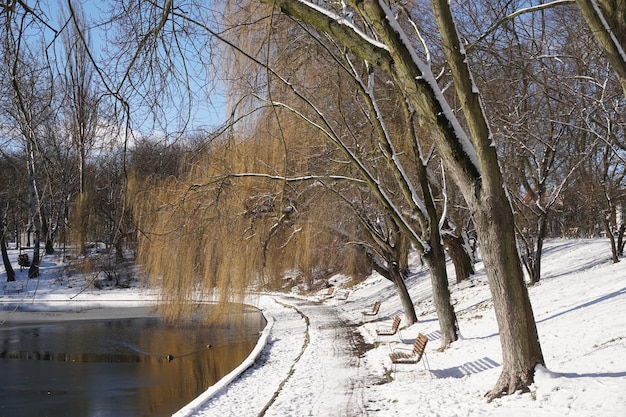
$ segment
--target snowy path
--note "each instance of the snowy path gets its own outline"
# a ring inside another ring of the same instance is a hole
[[[356,343],[352,328],[338,315],[338,311],[335,307],[303,300],[282,298],[309,319],[308,335],[310,339],[299,361],[294,365],[294,372],[288,380],[274,403],[267,411],[266,416],[346,416],[365,415],[362,402],[363,386],[359,372],[359,358],[355,355]],[[338,409],[338,403],[343,406]],[[302,389],[309,386],[307,391]]]
[[[271,339],[259,361],[224,391],[219,393],[201,407],[193,416],[239,415],[244,416],[363,416],[367,415],[363,402],[364,382],[357,353],[359,341],[353,329],[335,307],[306,300],[281,296],[263,296],[260,301],[260,307],[274,319]]]

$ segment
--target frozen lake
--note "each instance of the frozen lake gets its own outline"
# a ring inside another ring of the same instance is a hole
[[[265,321],[259,311],[251,311],[228,322],[216,325],[207,325],[192,321],[176,324],[168,323],[149,308],[117,308],[70,312],[32,312],[14,311],[0,327],[0,413],[3,417],[54,416],[170,416],[240,364],[254,348]]]

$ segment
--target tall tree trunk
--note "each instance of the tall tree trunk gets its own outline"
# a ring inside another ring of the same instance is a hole
[[[431,191],[428,173],[417,145],[417,140],[413,139],[412,147],[417,162],[416,166],[423,197],[424,206],[428,214],[427,218],[428,222],[423,228],[422,235],[428,238],[429,248],[425,252],[423,258],[430,271],[433,294],[433,300],[437,313],[441,334],[441,351],[459,338],[458,325],[455,312],[451,302],[448,276],[446,266],[445,251],[439,223],[439,215]],[[417,138],[417,134],[413,131],[412,138]]]
[[[119,232],[115,234],[114,242],[115,250],[115,258],[117,263],[119,263],[123,262],[125,258],[124,259],[123,238],[123,233]]]
[[[466,246],[463,238],[451,232],[441,234],[446,249],[451,259],[455,269],[456,281],[457,284],[468,278],[475,273],[473,264],[470,256],[466,250]]]
[[[612,263],[619,263],[618,251],[615,237],[611,229],[610,220],[610,214],[606,214],[602,219],[605,232],[610,241],[611,255],[611,259]]]
[[[76,239],[79,249],[79,254],[83,256],[87,253],[86,237],[88,225],[87,200],[85,193],[81,192],[77,197],[73,215],[75,232],[74,233],[74,238]]]
[[[0,248],[2,256],[3,263],[7,274],[7,282],[15,281],[16,280],[15,276],[15,272],[10,262],[8,255],[6,242],[4,230],[4,226],[0,233]]]
[[[495,387],[487,394],[491,400],[503,394],[511,394],[519,390],[527,391],[529,385],[533,382],[535,365],[544,362],[533,314],[515,241],[513,217],[508,201],[503,191],[501,196],[487,196],[473,204],[472,212],[477,229],[482,256],[488,276],[493,303],[500,334],[503,359],[503,370]],[[494,213],[499,213],[494,219]]]
[[[533,270],[533,283],[539,282],[541,278],[541,265],[543,250],[543,246],[545,238],[547,225],[547,214],[541,216],[541,219],[539,220],[539,224],[535,247],[535,257],[536,257]]]
[[[45,253],[49,255],[54,253],[54,245],[52,236],[47,220],[44,218],[42,222],[42,233],[44,237],[44,247]]]
[[[418,321],[414,306],[406,285],[404,274],[401,272],[397,263],[393,263],[389,270],[391,280],[393,281],[397,289],[403,308],[407,325],[412,325]]]
[[[405,276],[400,269],[400,264],[395,261],[387,261],[387,266],[382,266],[378,264],[371,254],[367,254],[372,258],[372,266],[374,270],[394,284],[398,293],[403,309],[407,325],[412,325],[418,321],[414,306],[405,282]]]
[[[3,262],[7,275],[7,282],[15,281],[15,272],[11,264],[8,254],[6,242],[7,229],[6,218],[6,213],[3,213],[2,220],[0,226],[0,248]]]
[[[45,218],[42,214],[42,209],[41,198],[36,173],[34,149],[34,139],[30,136],[26,141],[29,183],[29,210],[34,228],[33,245],[33,255],[31,264],[29,268],[28,277],[34,278],[39,276],[40,254],[40,246],[42,222]],[[26,131],[32,133],[32,131],[28,130]]]
[[[40,256],[40,231],[36,228],[34,233],[33,244],[33,255],[31,264],[29,268],[28,274],[28,278],[35,278],[39,276]]]
[[[474,83],[452,14],[448,0],[432,0],[432,5],[443,46],[454,79],[456,91],[468,126],[469,137],[476,152],[476,173],[470,165],[472,158],[467,159],[458,157],[449,149],[449,145],[464,146],[464,142],[454,125],[458,122],[449,113],[445,120],[438,116],[437,125],[446,138],[440,147],[449,165],[470,208],[477,230],[483,258],[488,277],[500,334],[503,358],[503,371],[495,386],[487,395],[490,400],[505,394],[511,394],[519,390],[527,391],[529,385],[533,383],[535,366],[544,362],[533,313],[516,244],[513,211],[505,189],[491,132],[483,108],[480,95]]]
[[[433,294],[433,300],[436,309],[441,332],[441,345],[440,349],[442,350],[458,339],[458,329],[456,315],[451,303],[447,271],[446,270],[445,253],[441,244],[437,245],[433,245],[430,250],[424,255],[424,259],[430,271]],[[439,239],[438,232],[434,238]]]

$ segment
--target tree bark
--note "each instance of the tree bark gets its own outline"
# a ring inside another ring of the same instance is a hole
[[[444,233],[442,236],[445,247],[451,259],[455,269],[456,281],[457,284],[465,280],[475,273],[473,264],[471,259],[465,248],[463,238],[450,232],[451,233]]]
[[[6,271],[7,277],[7,282],[15,281],[16,280],[15,276],[15,272],[10,262],[8,255],[5,236],[4,229],[0,233],[0,246],[2,257],[3,263]]]
[[[543,213],[538,220],[537,230],[537,234],[531,239],[532,249],[527,250],[527,270],[529,277],[530,285],[536,284],[541,278],[541,265],[543,245],[545,239],[547,223],[547,213]]]
[[[456,315],[451,303],[451,299],[448,284],[448,279],[445,260],[445,253],[442,245],[434,245],[424,256],[424,260],[430,270],[431,282],[433,293],[433,300],[436,309],[441,332],[441,343],[440,350],[442,350],[458,339],[458,328]],[[439,239],[439,234],[437,233],[435,238]]]
[[[0,226],[0,248],[3,262],[7,276],[7,282],[16,281],[15,272],[11,264],[8,254],[6,242],[7,229],[6,220],[6,214],[3,214]]]
[[[618,229],[617,244],[616,242],[617,248],[617,253],[618,257],[619,257],[623,256],[624,246],[624,242],[625,244],[623,237],[624,237],[624,233],[626,230],[626,223],[622,222],[619,226]]]
[[[380,265],[373,259],[372,265],[374,270],[394,284],[398,293],[403,309],[406,321],[409,326],[417,322],[417,315],[405,282],[405,275],[400,269],[400,265],[396,262],[388,262],[388,266],[384,267]]]
[[[626,96],[626,55],[625,51],[626,45],[626,1],[622,0],[576,0],[578,5],[585,20],[598,44],[602,47],[614,71],[617,76],[625,96]]]
[[[396,286],[398,293],[405,315],[406,323],[410,326],[418,321],[414,306],[405,282],[405,275],[400,271],[398,263],[394,263],[389,269],[391,279]]]
[[[455,89],[459,97],[477,159],[480,174],[476,177],[459,175],[462,171],[452,170],[460,187],[471,211],[476,227],[489,282],[499,329],[503,356],[503,368],[501,376],[493,389],[486,394],[489,400],[521,390],[526,391],[533,382],[535,365],[544,363],[533,313],[516,244],[513,211],[504,187],[504,183],[492,137],[478,90],[474,83],[456,28],[448,0],[432,0],[432,5],[444,48],[455,84]],[[462,158],[449,154],[445,158],[449,164],[458,166]],[[444,140],[448,142],[459,142],[460,138],[449,137]],[[445,129],[439,118],[440,129]]]
[[[602,220],[604,229],[606,234],[609,239],[611,250],[611,263],[619,263],[618,248],[616,243],[616,239],[611,229],[610,220],[610,215],[605,215]]]
[[[34,233],[33,244],[33,255],[32,259],[31,264],[28,271],[28,278],[35,278],[39,277],[40,253],[40,231],[36,229]]]
[[[483,260],[487,271],[494,308],[499,329],[503,360],[503,369],[499,379],[495,386],[486,396],[491,400],[505,394],[511,394],[517,391],[527,391],[534,378],[534,367],[544,362],[528,293],[524,280],[523,272],[515,243],[513,215],[505,195],[499,197],[489,196],[474,203],[472,211],[476,226]],[[497,222],[494,217],[495,212],[497,217]]]

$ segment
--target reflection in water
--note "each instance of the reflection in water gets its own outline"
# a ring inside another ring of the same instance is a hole
[[[17,416],[169,416],[201,393],[241,363],[253,348],[265,323],[258,312],[244,314],[237,324],[205,325],[196,323],[170,324],[156,317],[84,322],[73,322],[0,326],[0,416]]]

